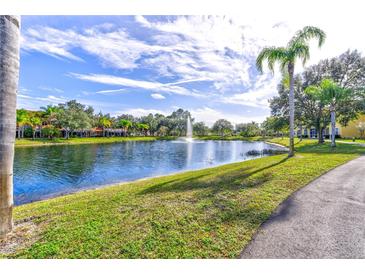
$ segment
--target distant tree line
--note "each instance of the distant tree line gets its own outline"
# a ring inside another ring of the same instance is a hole
[[[239,134],[243,136],[254,136],[260,133],[259,124],[254,122],[246,124],[238,124],[235,129],[229,120],[221,119],[216,121],[212,127],[208,127],[204,122],[195,122],[189,111],[178,109],[167,116],[160,114],[149,114],[145,116],[138,117],[128,114],[124,114],[114,117],[109,114],[95,113],[92,107],[84,105],[74,100],[62,104],[44,106],[38,111],[34,111],[22,109],[17,109],[17,138],[49,138],[62,137],[66,138],[75,137],[93,137],[130,136],[186,136],[186,129],[187,117],[190,116],[193,123],[193,129],[194,135],[202,136],[213,135],[219,135],[223,136]]]

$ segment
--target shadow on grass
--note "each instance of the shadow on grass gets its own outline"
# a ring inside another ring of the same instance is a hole
[[[221,175],[216,176],[213,171],[208,171],[203,174],[199,174],[195,176],[189,176],[182,179],[174,179],[154,185],[138,193],[144,195],[146,194],[168,192],[180,192],[204,189],[210,190],[209,194],[219,192],[225,190],[233,190],[245,188],[256,187],[264,183],[270,179],[271,173],[269,172],[265,172],[266,170],[284,163],[288,158],[286,157],[276,162],[252,171],[253,167],[237,168],[223,171]],[[250,178],[253,176],[263,172],[261,175]]]

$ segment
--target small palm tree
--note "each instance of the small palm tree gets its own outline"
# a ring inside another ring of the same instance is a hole
[[[18,138],[20,139],[22,136],[24,132],[24,127],[28,122],[29,118],[29,114],[27,110],[23,109],[20,109],[16,110],[16,121],[18,132]]]
[[[42,125],[42,121],[40,117],[34,116],[33,116],[29,118],[29,122],[27,123],[32,127],[33,137],[33,141],[35,138],[35,134],[38,127]]]
[[[124,119],[120,119],[122,120],[119,120],[118,125],[123,128],[124,135],[126,136],[129,128],[132,126],[132,122],[128,120]]]
[[[280,63],[280,67],[283,73],[288,73],[289,79],[289,107],[290,141],[289,157],[294,156],[294,80],[294,68],[297,59],[302,59],[303,66],[310,57],[308,41],[313,38],[318,39],[318,46],[321,47],[325,40],[326,36],[322,30],[318,28],[310,26],[306,26],[301,30],[299,30],[289,42],[286,47],[265,47],[259,54],[256,61],[257,68],[261,73],[263,70],[263,62],[267,60],[269,69],[274,73],[274,66],[276,62]]]
[[[331,118],[331,146],[334,147],[336,146],[335,138],[336,132],[336,109],[338,104],[350,98],[352,91],[348,89],[343,88],[338,85],[333,81],[329,79],[325,79],[317,86],[310,86],[306,88],[305,92],[310,95],[323,105],[324,107],[328,107],[330,112]]]
[[[140,130],[144,136],[145,135],[146,135],[149,128],[149,125],[144,123],[137,123],[137,125],[136,125],[139,131]]]
[[[103,135],[105,138],[105,128],[110,128],[111,124],[112,124],[110,119],[104,116],[99,119],[99,124],[103,129]],[[108,134],[109,136],[109,133]]]
[[[44,118],[47,125],[52,125],[57,119],[57,113],[59,112],[59,108],[56,106],[50,105],[45,106],[47,107],[41,107],[42,111],[43,111],[42,115]]]

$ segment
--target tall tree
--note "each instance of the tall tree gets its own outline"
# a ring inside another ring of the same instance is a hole
[[[339,86],[333,81],[328,79],[325,79],[321,81],[320,85],[315,86],[313,85],[306,88],[305,92],[320,102],[321,105],[328,108],[330,113],[331,125],[331,146],[334,147],[336,146],[335,138],[336,134],[336,111],[340,104],[350,99],[352,95],[354,95],[350,89],[346,89]]]
[[[220,135],[222,136],[227,135],[231,133],[233,129],[233,125],[227,120],[223,119],[218,119],[213,125],[212,130],[216,132]]]
[[[244,123],[236,124],[235,128],[236,132],[242,136],[246,137],[250,137],[259,136],[261,132],[260,133],[260,129],[259,124],[253,121],[250,123]]]
[[[66,138],[69,139],[69,134],[76,130],[82,130],[91,128],[91,120],[90,115],[86,111],[90,109],[82,104],[76,102],[76,100],[72,100],[63,104],[59,104],[59,108],[60,110],[57,114],[57,119],[66,132]]]
[[[206,126],[204,122],[198,122],[193,124],[193,128],[194,134],[198,135],[199,136],[203,136],[207,135],[207,134],[209,131],[209,127]]]
[[[20,17],[5,15],[0,16],[0,237],[4,236],[12,230],[13,224],[12,212],[13,208],[13,170],[14,148],[16,129],[16,95],[18,87],[19,69],[19,57]]]
[[[289,75],[289,114],[290,136],[290,142],[289,157],[294,156],[294,113],[295,109],[294,102],[294,68],[297,59],[302,59],[303,66],[310,57],[308,41],[313,38],[318,39],[318,46],[321,47],[326,37],[325,33],[321,29],[311,26],[307,26],[298,31],[295,35],[288,43],[286,47],[265,47],[259,54],[256,61],[257,68],[261,73],[263,70],[263,62],[267,59],[269,68],[273,73],[275,63],[279,61],[281,70]]]

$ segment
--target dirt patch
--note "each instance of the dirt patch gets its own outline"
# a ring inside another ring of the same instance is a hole
[[[30,220],[26,220],[15,224],[12,232],[0,239],[0,257],[9,255],[14,253],[24,248],[29,246],[37,240],[37,225]]]

